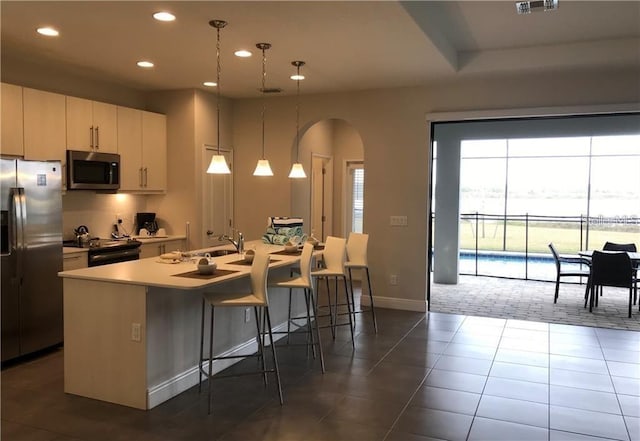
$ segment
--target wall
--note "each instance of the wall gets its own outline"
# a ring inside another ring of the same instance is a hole
[[[119,214],[123,221],[121,228],[121,233],[134,234],[135,213],[145,211],[146,202],[145,196],[124,194],[101,194],[89,191],[68,191],[62,195],[63,217],[63,238],[67,240],[75,237],[73,230],[80,225],[87,226],[91,235],[95,237],[108,238],[113,230],[113,225],[116,221],[116,215]]]
[[[350,124],[345,121],[339,120],[333,120],[334,171],[334,187],[335,191],[333,209],[333,229],[334,235],[342,237],[348,237],[348,232],[345,223],[346,211],[346,196],[347,186],[346,181],[347,177],[345,173],[347,161],[362,161],[364,157],[363,145],[362,140],[359,134]]]
[[[371,236],[369,253],[374,289],[382,299],[377,304],[403,308],[417,309],[425,307],[426,277],[426,257],[429,137],[426,114],[435,112],[591,105],[640,102],[640,87],[638,70],[616,71],[605,72],[576,72],[484,78],[438,84],[434,86],[302,96],[301,100],[304,110],[301,125],[326,119],[341,119],[352,125],[362,138],[366,160],[365,207],[365,229]],[[287,213],[292,186],[287,177],[293,128],[295,121],[291,116],[291,109],[295,108],[295,97],[270,97],[267,102],[267,154],[277,175],[268,179],[251,177],[259,151],[260,128],[256,121],[261,109],[261,99],[237,100],[234,107],[234,143],[236,166],[236,218],[245,220],[248,237],[257,237],[263,230],[263,219],[273,212]],[[404,215],[408,217],[408,227],[391,227],[388,220],[390,215]],[[390,286],[388,282],[390,274],[398,274],[398,286]]]
[[[366,232],[370,233],[370,262],[375,293],[383,299],[378,305],[417,309],[425,307],[428,176],[427,163],[430,134],[425,115],[434,112],[460,112],[480,110],[575,106],[640,102],[640,74],[637,69],[585,71],[485,77],[459,80],[429,86],[301,96],[301,126],[306,127],[325,119],[340,119],[351,125],[362,139],[366,161],[365,208],[364,222]],[[185,173],[202,173],[193,151],[204,139],[197,140],[195,91],[160,92],[143,96],[141,92],[98,81],[70,72],[51,72],[36,63],[3,59],[2,81],[156,111],[168,114],[168,180],[170,190],[166,196],[147,196],[147,211],[155,211],[167,218],[176,233],[183,229],[186,221],[198,222],[196,190],[196,179],[185,178]],[[261,153],[261,99],[234,100],[229,111],[234,153],[234,217],[248,238],[261,237],[267,215],[292,212],[292,182],[287,176],[291,163],[291,151],[295,136],[295,97],[268,97],[266,120],[266,153],[276,174],[273,178],[252,177],[252,172]],[[389,227],[390,215],[407,215],[408,227]],[[389,274],[398,274],[398,286],[388,286]],[[213,129],[210,134],[203,132],[202,137],[213,137]],[[215,145],[215,138],[206,141]]]
[[[216,98],[215,94],[197,90],[177,90],[175,91],[156,92],[149,95],[149,104],[154,110],[167,115],[167,158],[168,188],[166,194],[162,195],[149,196],[149,210],[163,215],[171,226],[174,234],[185,234],[187,222],[189,224],[190,235],[187,246],[189,250],[203,247],[201,238],[202,224],[202,181],[207,164],[203,164],[204,144],[217,145],[216,107]],[[221,143],[226,146],[231,146],[231,120],[232,104],[230,100],[221,98]]]
[[[146,108],[146,94],[138,90],[132,89],[113,82],[95,79],[96,72],[81,72],[53,67],[42,60],[28,60],[12,57],[2,54],[2,67],[1,76],[2,82],[73,96],[145,110],[152,110]]]

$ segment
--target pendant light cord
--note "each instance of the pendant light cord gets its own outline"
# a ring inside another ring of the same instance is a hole
[[[298,78],[296,82],[297,86],[296,101],[296,163],[299,163],[299,119],[300,114],[299,110],[300,104],[300,66],[301,65],[297,64],[297,78]]]
[[[217,44],[216,48],[217,58],[216,57],[217,63],[216,92],[217,99],[216,103],[217,117],[217,154],[220,155],[220,89],[221,87],[220,82],[221,72],[220,49],[220,27],[217,27]]]
[[[266,72],[266,56],[265,52],[267,47],[263,45],[262,50],[263,57],[262,58],[262,158],[260,159],[265,159],[265,119],[266,105],[265,94]]]

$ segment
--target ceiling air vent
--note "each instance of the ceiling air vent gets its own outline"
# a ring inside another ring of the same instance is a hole
[[[527,1],[516,2],[516,8],[518,14],[528,14],[532,12],[539,11],[543,11],[556,10],[558,7],[558,0],[533,0]]]
[[[269,94],[280,93],[284,90],[280,88],[270,87],[272,88],[259,88],[258,90],[262,93]]]

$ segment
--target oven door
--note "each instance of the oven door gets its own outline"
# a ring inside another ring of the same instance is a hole
[[[103,265],[134,260],[139,260],[140,248],[136,248],[113,251],[104,250],[106,251],[90,251],[88,257],[88,266],[90,267]]]

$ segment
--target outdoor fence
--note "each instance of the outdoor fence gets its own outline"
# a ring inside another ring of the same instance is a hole
[[[589,249],[600,249],[606,241],[622,243],[635,243],[640,245],[640,217],[634,216],[605,217],[601,216],[555,216],[530,214],[514,215],[500,215],[476,212],[460,214],[460,274],[491,276],[532,280],[555,280],[555,265],[547,244],[553,242],[559,252],[575,254],[580,250]]]

